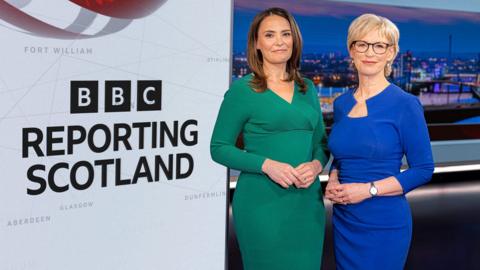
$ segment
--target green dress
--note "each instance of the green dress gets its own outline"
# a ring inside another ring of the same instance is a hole
[[[253,75],[248,75],[234,82],[225,95],[216,122],[211,141],[211,153],[213,160],[230,168],[241,171],[237,184],[232,204],[234,224],[245,270],[288,270],[320,270],[324,236],[325,213],[320,182],[316,181],[307,189],[298,189],[293,186],[285,189],[271,180],[261,169],[262,165],[266,158],[287,163],[294,167],[302,163],[318,159],[324,166],[327,161],[326,148],[326,135],[316,90],[311,80],[305,79],[308,87],[306,93],[302,93],[296,84],[291,104],[286,101],[269,89],[264,92],[256,92],[248,85]],[[235,147],[236,138],[243,132],[244,150]]]

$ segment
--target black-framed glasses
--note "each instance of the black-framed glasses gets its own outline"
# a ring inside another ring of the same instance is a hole
[[[358,40],[352,42],[351,46],[353,46],[357,52],[361,53],[365,53],[369,48],[371,45],[375,54],[384,54],[387,50],[389,46],[391,46],[392,45],[387,43],[381,42],[369,43],[364,41]]]

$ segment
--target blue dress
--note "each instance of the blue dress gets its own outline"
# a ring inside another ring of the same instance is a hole
[[[329,147],[334,157],[334,165],[338,170],[340,183],[365,183],[394,176],[402,186],[404,194],[396,196],[377,196],[358,203],[345,205],[335,204],[333,210],[333,225],[336,263],[338,269],[357,270],[361,269],[376,270],[387,270],[403,269],[408,253],[412,232],[412,222],[410,208],[405,196],[406,193],[430,180],[434,167],[428,131],[423,114],[423,108],[418,99],[395,85],[391,84],[378,94],[366,100],[368,116],[353,119],[347,115],[357,103],[353,95],[354,91],[350,90],[337,98],[334,103],[334,122],[329,139]],[[399,172],[404,154],[407,159],[409,169]]]

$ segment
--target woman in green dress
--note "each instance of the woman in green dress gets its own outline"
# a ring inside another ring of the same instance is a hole
[[[217,118],[211,141],[211,153],[213,160],[231,168],[241,171],[232,204],[234,223],[245,270],[293,269],[300,270],[320,270],[324,236],[325,215],[321,187],[318,176],[327,161],[325,129],[316,90],[310,80],[301,77],[298,70],[301,56],[302,41],[299,29],[294,19],[285,9],[271,8],[260,13],[255,17],[250,27],[247,52],[248,62],[253,73],[234,82],[226,93]],[[244,150],[234,146],[239,133],[243,133]]]

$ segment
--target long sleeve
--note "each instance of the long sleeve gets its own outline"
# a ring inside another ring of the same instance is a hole
[[[417,98],[407,103],[401,114],[398,127],[403,150],[407,159],[409,168],[406,170],[395,176],[401,185],[404,193],[408,192],[419,186],[424,184],[430,180],[434,169],[434,165],[428,130],[423,113],[423,108]]]
[[[308,81],[309,87],[309,91],[312,92],[314,104],[315,108],[318,110],[319,116],[318,121],[313,134],[312,139],[313,152],[312,159],[316,159],[320,161],[323,167],[327,164],[328,160],[329,153],[327,145],[327,136],[325,126],[321,109],[315,87],[311,81]]]
[[[211,140],[210,151],[212,159],[217,162],[230,168],[242,171],[256,173],[262,173],[262,165],[266,158],[240,149],[235,146],[236,139],[242,130],[244,125],[248,121],[251,111],[248,106],[249,101],[241,92],[245,89],[232,88],[225,93],[215,125]]]

